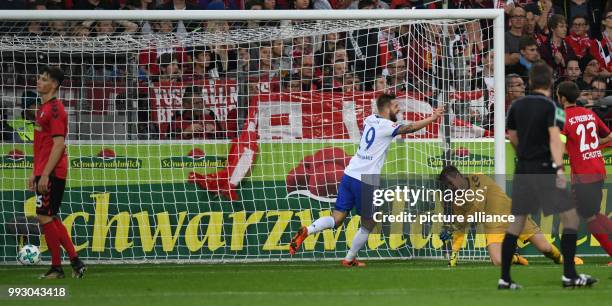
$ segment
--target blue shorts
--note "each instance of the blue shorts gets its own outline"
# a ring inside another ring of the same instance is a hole
[[[374,186],[366,184],[348,175],[344,174],[341,180],[334,209],[340,211],[348,212],[355,208],[358,215],[365,217],[372,215],[372,198]],[[362,207],[365,207],[364,211],[364,215],[362,215]]]

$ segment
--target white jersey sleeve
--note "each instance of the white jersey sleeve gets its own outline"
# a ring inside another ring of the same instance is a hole
[[[383,168],[389,146],[396,135],[401,125],[376,115],[370,115],[364,121],[364,128],[358,149],[345,170],[345,174],[362,181],[362,175],[379,175]]]

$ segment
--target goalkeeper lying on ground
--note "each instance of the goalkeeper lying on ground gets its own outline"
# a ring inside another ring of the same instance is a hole
[[[474,201],[460,205],[452,204],[452,213],[456,215],[463,215],[467,221],[467,216],[475,213],[482,212],[488,215],[511,215],[511,200],[499,186],[488,176],[481,174],[462,175],[455,166],[446,166],[440,174],[439,179],[443,186],[452,190],[461,189],[465,190],[470,189],[475,192],[479,189],[484,191],[484,200],[480,201],[475,197]],[[523,231],[519,237],[520,241],[529,241],[537,249],[557,264],[562,263],[562,258],[558,249],[547,241],[536,223],[528,217]],[[504,238],[504,234],[508,223],[484,223],[488,255],[495,266],[501,265],[501,244]],[[452,251],[449,266],[457,266],[458,253],[465,239],[465,228],[470,226],[468,222],[454,224],[444,229],[440,235],[441,240],[445,241],[452,238]],[[528,261],[517,253],[513,258],[513,264],[527,265]],[[583,264],[581,258],[575,257],[576,264]]]

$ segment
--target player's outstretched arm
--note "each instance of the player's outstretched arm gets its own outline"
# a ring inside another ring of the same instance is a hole
[[[444,112],[444,108],[443,107],[439,107],[439,108],[434,109],[432,116],[428,118],[418,121],[409,123],[405,125],[402,125],[398,130],[397,134],[403,134],[412,133],[417,131],[436,121],[438,118],[442,116]]]

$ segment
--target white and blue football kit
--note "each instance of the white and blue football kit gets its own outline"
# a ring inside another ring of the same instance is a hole
[[[364,129],[357,152],[350,161],[344,172],[339,188],[338,196],[335,205],[335,210],[348,212],[355,207],[359,216],[361,214],[362,198],[370,207],[372,203],[370,199],[365,199],[371,197],[374,187],[370,181],[366,176],[376,176],[380,175],[386,158],[388,149],[392,141],[397,134],[401,125],[390,120],[381,117],[377,115],[370,115],[364,121]]]

